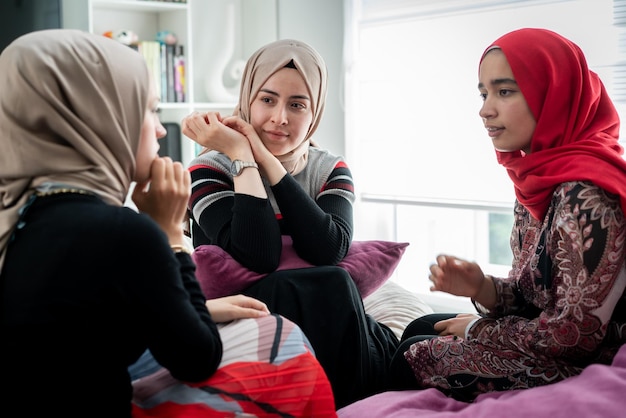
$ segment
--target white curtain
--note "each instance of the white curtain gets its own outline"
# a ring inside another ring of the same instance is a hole
[[[510,183],[503,169],[496,163],[492,145],[483,128],[478,113],[481,103],[477,88],[478,60],[484,48],[501,34],[517,28],[529,26],[552,29],[577,42],[585,52],[593,69],[600,73],[610,91],[614,75],[613,68],[620,58],[618,48],[618,30],[613,24],[613,2],[608,0],[533,1],[379,0],[349,0],[351,7],[347,44],[352,46],[346,58],[348,89],[346,96],[352,100],[347,107],[348,123],[347,153],[357,173],[361,191],[367,193],[419,196],[429,198],[508,202],[513,196]]]
[[[346,74],[346,155],[354,175],[357,194],[355,237],[409,241],[409,246],[394,280],[418,292],[428,294],[427,267],[441,251],[478,261],[491,273],[502,273],[508,266],[493,266],[493,240],[498,239],[505,249],[509,243],[506,227],[500,237],[489,236],[494,222],[489,210],[460,209],[462,205],[512,206],[514,195],[512,185],[504,169],[497,163],[491,142],[478,115],[481,103],[477,87],[478,60],[485,48],[501,34],[523,27],[542,27],[556,31],[576,42],[585,52],[591,68],[601,75],[625,122],[624,91],[626,73],[621,72],[626,60],[620,45],[626,38],[619,17],[626,23],[626,10],[619,12],[623,0],[540,0],[509,1],[467,0],[345,0],[346,14],[345,64]]]

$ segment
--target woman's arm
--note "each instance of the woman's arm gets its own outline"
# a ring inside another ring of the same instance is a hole
[[[205,298],[195,277],[195,267],[189,254],[184,251],[184,239],[182,223],[190,193],[190,175],[179,162],[174,162],[168,157],[156,158],[152,163],[149,182],[136,185],[132,197],[142,215],[130,214],[121,230],[125,235],[118,240],[131,248],[122,253],[132,255],[124,265],[128,266],[123,285],[130,286],[129,294],[139,302],[137,312],[145,318],[139,331],[145,334],[149,348],[159,363],[170,370],[171,374],[178,379],[195,381],[205,379],[216,370],[222,355],[221,339],[205,305]]]
[[[310,159],[309,164],[318,164],[312,171],[307,170],[299,176],[309,176],[307,181],[302,181],[307,190],[292,176],[287,175],[272,189],[281,213],[284,228],[283,233],[292,236],[294,248],[302,258],[315,265],[335,265],[345,257],[351,243],[353,230],[353,216],[354,188],[351,173],[344,161],[328,155],[325,159]],[[325,172],[329,173],[326,177]]]
[[[542,263],[539,256],[536,269],[521,271],[526,276],[525,297],[542,311],[538,316],[530,319],[515,315],[508,315],[501,318],[489,318],[478,320],[470,330],[470,335],[474,338],[496,341],[512,349],[535,353],[543,356],[568,358],[577,361],[593,356],[604,339],[606,328],[617,302],[626,289],[626,278],[623,271],[625,249],[623,237],[626,229],[618,201],[608,197],[602,190],[589,184],[577,183],[575,187],[561,188],[559,203],[554,209],[554,215],[546,243],[550,263]],[[496,280],[495,284],[501,299],[513,299],[512,288],[507,282]],[[502,336],[503,329],[507,338]]]
[[[205,298],[195,277],[195,266],[189,254],[182,252],[175,253],[170,247],[167,237],[153,221],[145,215],[133,213],[129,210],[128,214],[123,220],[117,251],[119,255],[117,262],[125,265],[124,272],[118,279],[131,301],[137,315],[136,332],[142,336],[157,361],[169,370],[177,379],[192,381],[205,379],[215,372],[221,360],[222,346],[217,328],[205,305]]]
[[[183,133],[213,152],[201,154],[190,166],[193,189],[189,205],[195,225],[192,234],[195,246],[208,243],[218,245],[228,252],[243,265],[252,270],[261,273],[268,273],[275,270],[280,259],[281,247],[280,232],[261,177],[262,164],[258,161],[247,135],[256,135],[253,128],[241,120],[242,128],[236,124],[240,119],[235,117],[223,118],[216,112],[201,113],[195,112],[183,119]],[[245,168],[238,176],[233,176],[230,171],[233,160],[258,163],[259,168]]]
[[[280,228],[269,200],[236,192],[232,179],[227,170],[230,163],[228,157],[215,151],[211,151],[196,158],[190,166],[192,182],[192,191],[189,203],[194,225],[192,235],[195,247],[202,244],[213,244],[221,247],[248,269],[261,273],[268,273],[275,270],[278,265],[282,248]]]

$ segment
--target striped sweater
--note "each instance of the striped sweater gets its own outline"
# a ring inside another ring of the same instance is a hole
[[[278,184],[271,186],[263,180],[269,199],[261,199],[250,195],[235,193],[232,175],[229,171],[231,161],[226,155],[213,151],[199,156],[192,161],[189,168],[192,179],[192,192],[189,205],[194,247],[205,244],[219,245],[248,269],[261,273],[270,273],[278,267],[282,247],[281,235],[291,235],[295,249],[300,257],[316,265],[336,265],[347,253],[352,238],[353,228],[353,204],[355,199],[354,188],[351,172],[343,159],[322,149],[311,147],[309,151],[308,163],[303,171],[294,176],[287,174]]]

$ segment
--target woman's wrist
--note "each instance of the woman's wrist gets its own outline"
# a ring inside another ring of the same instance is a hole
[[[173,244],[169,246],[171,247],[171,248],[174,253],[182,253],[191,254],[192,252],[186,245],[182,244]]]
[[[473,299],[475,301],[487,309],[491,310],[494,306],[496,302],[496,296],[495,285],[492,277],[488,275],[484,275],[484,278],[482,282],[479,290]]]
[[[176,253],[184,252],[185,253],[190,254],[193,252],[189,248],[187,239],[185,238],[184,231],[181,224],[175,230],[168,234],[168,238],[170,246],[173,252]]]

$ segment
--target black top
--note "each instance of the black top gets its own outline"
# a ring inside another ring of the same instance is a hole
[[[46,416],[117,417],[130,416],[131,384],[127,369],[148,347],[160,364],[168,368],[175,378],[192,381],[204,380],[215,371],[221,359],[222,347],[218,332],[204,304],[205,299],[195,278],[195,265],[186,253],[174,254],[164,233],[152,219],[129,208],[115,207],[94,196],[78,194],[59,194],[37,198],[22,217],[23,224],[9,244],[2,273],[2,368],[4,405],[10,400],[27,417],[43,411]]]
[[[199,156],[191,163],[192,192],[190,203],[193,217],[192,234],[194,247],[205,244],[214,244],[223,248],[245,267],[259,273],[270,273],[278,267],[282,250],[281,234],[291,236],[295,250],[301,258],[315,265],[335,265],[344,258],[352,241],[354,189],[351,172],[343,160],[322,149],[310,148],[308,162],[304,170],[294,176],[286,174],[277,185],[271,186],[264,179],[264,185],[269,198],[265,199],[234,192],[234,182],[229,171],[230,161],[226,156],[213,151]]]

